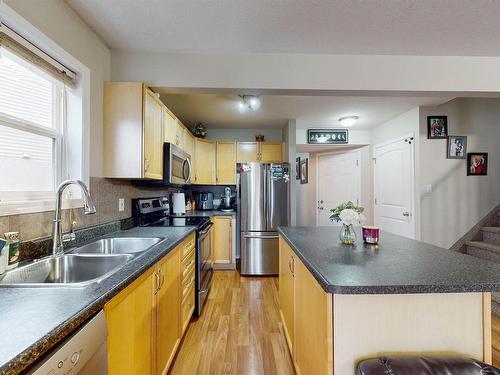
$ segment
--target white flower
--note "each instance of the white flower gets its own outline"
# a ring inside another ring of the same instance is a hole
[[[346,225],[351,225],[360,223],[360,214],[353,209],[345,209],[340,212],[339,217],[342,223]]]

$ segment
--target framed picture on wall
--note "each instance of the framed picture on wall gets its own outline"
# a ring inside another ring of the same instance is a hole
[[[447,159],[466,159],[467,151],[467,136],[459,136],[449,135],[447,142]]]
[[[300,157],[296,157],[296,164],[295,168],[296,176],[296,180],[300,180],[300,165],[301,159]]]
[[[467,176],[486,176],[488,167],[488,153],[482,152],[476,152],[472,153],[467,153]]]
[[[308,182],[308,158],[307,158],[300,160],[300,183],[303,184],[307,184]]]
[[[448,135],[447,116],[427,116],[428,139],[446,139]]]
[[[349,139],[348,136],[348,129],[335,129],[324,128],[320,129],[308,129],[307,136],[307,144],[348,144]]]

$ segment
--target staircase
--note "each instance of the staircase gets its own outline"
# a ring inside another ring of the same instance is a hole
[[[480,232],[475,236],[473,240],[466,241],[466,253],[470,255],[500,264],[500,213],[498,213],[496,217],[496,226],[485,226],[480,228]],[[492,311],[496,316],[500,316],[500,293],[492,293]]]

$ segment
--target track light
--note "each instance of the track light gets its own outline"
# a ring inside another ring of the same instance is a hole
[[[260,100],[257,96],[251,95],[240,95],[241,100],[238,103],[238,107],[241,112],[245,112],[246,110],[255,111],[259,109],[261,105],[261,101]]]

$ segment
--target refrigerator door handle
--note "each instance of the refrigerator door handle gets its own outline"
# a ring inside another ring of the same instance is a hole
[[[260,239],[278,239],[279,237],[279,235],[268,235],[264,236],[260,235],[251,235],[245,234],[244,233],[243,238]]]

